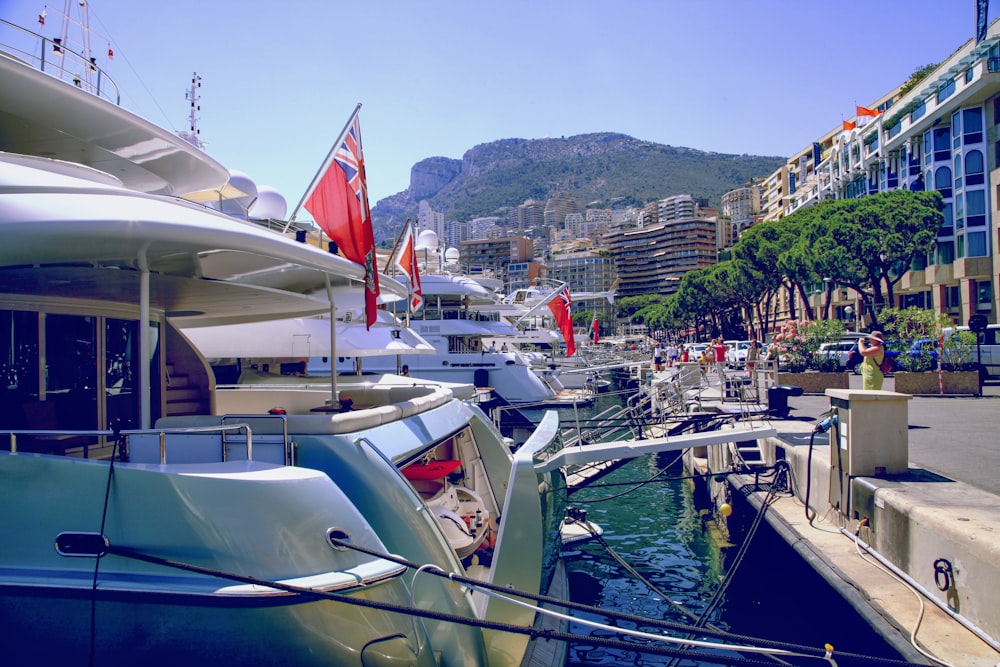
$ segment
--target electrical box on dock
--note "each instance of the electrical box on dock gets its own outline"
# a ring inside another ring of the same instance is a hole
[[[830,491],[830,503],[848,517],[852,514],[850,496],[851,478],[904,474],[908,469],[908,401],[913,397],[907,394],[885,391],[828,389],[825,394],[830,397],[831,407],[835,409],[837,418],[830,434],[831,476]]]

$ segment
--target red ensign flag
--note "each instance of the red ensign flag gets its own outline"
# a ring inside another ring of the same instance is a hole
[[[551,300],[548,305],[553,314],[559,328],[564,337],[567,349],[567,356],[572,356],[575,351],[575,342],[572,319],[570,292],[568,288],[564,288],[559,295]]]
[[[341,142],[327,169],[304,204],[317,223],[336,245],[345,258],[365,267],[365,298],[366,324],[368,329],[376,321],[379,290],[377,266],[375,260],[375,243],[368,201],[360,129],[356,111]]]
[[[411,312],[415,312],[421,308],[424,302],[420,279],[412,225],[407,222],[398,245],[399,249],[394,261],[398,269],[408,278],[410,290],[409,307]]]

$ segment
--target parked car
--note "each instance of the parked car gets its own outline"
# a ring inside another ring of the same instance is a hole
[[[978,345],[974,347],[971,352],[973,360],[980,364],[980,376],[982,380],[1000,378],[1000,324],[989,324],[985,331],[978,334]],[[944,328],[944,336],[946,340],[952,335],[953,331],[969,331],[969,326],[961,326],[954,328]],[[949,362],[946,352],[944,361]]]
[[[726,341],[727,348],[726,355],[726,364],[731,368],[741,368],[745,365],[747,353],[750,346],[750,340],[744,341]]]
[[[852,360],[852,352],[857,352],[857,346],[856,341],[851,340],[847,341],[840,341],[821,344],[817,352],[818,359],[832,358],[836,360],[838,364],[838,370],[854,370],[852,363],[856,366],[861,360],[859,352],[857,356],[856,360]]]
[[[929,370],[937,367],[937,341],[929,339],[920,339],[912,341],[888,341],[886,345],[886,352],[893,365],[894,370]]]
[[[912,369],[929,370],[936,367],[938,354],[936,341],[929,339],[920,339],[913,341],[906,341],[890,340],[885,342],[885,353],[892,365],[893,371]],[[860,363],[864,360],[854,341],[854,349],[849,356],[847,368],[856,374],[861,374]],[[917,361],[921,359],[927,359],[923,362]]]

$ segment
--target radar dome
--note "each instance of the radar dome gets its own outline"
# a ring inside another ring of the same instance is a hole
[[[446,262],[451,263],[457,263],[460,258],[460,252],[457,248],[449,247],[445,252],[444,257]]]
[[[433,230],[427,229],[419,232],[415,244],[415,249],[427,249],[436,250],[439,243],[438,235]]]
[[[287,203],[285,197],[277,190],[270,186],[263,185],[258,187],[258,194],[257,198],[251,205],[248,214],[250,218],[260,220],[270,219],[279,220],[284,220],[287,213]]]
[[[221,200],[216,208],[227,215],[245,217],[249,208],[258,195],[258,189],[256,184],[246,173],[235,170],[230,170],[229,182],[226,187],[226,191],[239,190],[239,195]]]

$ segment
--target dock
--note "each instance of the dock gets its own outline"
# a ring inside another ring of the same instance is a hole
[[[724,500],[737,504],[745,498],[752,511],[762,511],[767,522],[910,663],[970,667],[1000,666],[1000,457],[1000,383],[985,383],[981,397],[913,396],[895,393],[891,375],[877,397],[861,391],[861,377],[851,376],[849,389],[787,397],[787,412],[780,417],[758,410],[747,419],[766,420],[777,434],[759,441],[756,460],[744,459],[736,447],[723,445],[690,452],[685,463],[691,471],[705,475],[706,483],[725,487]],[[853,424],[860,474],[844,462],[846,429],[834,432],[835,447],[831,449],[829,434],[813,432],[832,404],[853,403],[858,414],[872,407],[871,400],[893,406],[885,424],[874,424],[875,437],[864,439],[869,430]],[[770,469],[774,466],[786,467],[787,490],[778,494],[760,484],[753,468]],[[701,391],[701,409],[733,412],[733,402],[725,400],[724,384]]]

